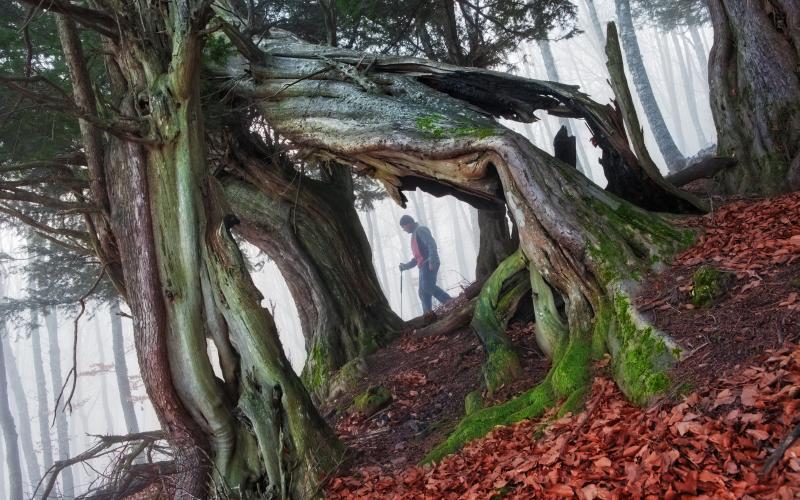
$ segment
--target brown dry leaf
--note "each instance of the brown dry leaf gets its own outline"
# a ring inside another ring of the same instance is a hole
[[[743,406],[747,407],[751,407],[755,405],[755,401],[758,394],[757,386],[752,385],[746,385],[742,390],[740,398]]]

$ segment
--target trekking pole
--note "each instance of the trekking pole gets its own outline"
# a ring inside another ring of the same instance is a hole
[[[400,316],[402,320],[403,312],[403,272],[401,269],[400,274],[401,272],[400,279]]]

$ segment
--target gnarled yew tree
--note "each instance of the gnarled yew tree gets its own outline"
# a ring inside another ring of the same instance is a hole
[[[621,387],[634,401],[643,402],[668,387],[665,371],[679,351],[660,333],[641,319],[630,303],[640,276],[692,240],[692,234],[599,188],[571,167],[543,152],[519,135],[499,125],[494,116],[530,122],[539,108],[561,116],[584,117],[604,151],[603,163],[612,189],[645,208],[668,210],[696,210],[695,201],[666,184],[657,172],[639,163],[628,144],[619,114],[590,100],[573,87],[518,78],[490,71],[467,69],[410,58],[385,57],[308,44],[278,29],[258,47],[227,29],[248,61],[230,72],[242,97],[253,99],[269,124],[299,147],[315,149],[326,158],[359,168],[383,182],[393,199],[404,205],[403,189],[409,185],[435,185],[469,201],[507,202],[518,228],[521,247],[530,270],[540,344],[554,361],[546,380],[529,394],[500,407],[477,412],[465,420],[451,439],[430,456],[435,459],[497,423],[535,414],[557,401],[577,402],[586,387],[589,359],[608,350],[613,354],[615,375]],[[556,295],[563,301],[563,311],[557,307]]]

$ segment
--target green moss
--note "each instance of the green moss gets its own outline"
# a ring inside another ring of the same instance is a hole
[[[497,390],[503,385],[512,381],[520,374],[521,368],[519,359],[515,351],[503,345],[499,345],[489,353],[482,367],[486,387],[490,394]]]
[[[796,277],[796,278],[791,279],[789,283],[791,287],[798,289],[800,289],[800,277]]]
[[[732,275],[709,266],[702,266],[692,275],[693,289],[691,295],[693,304],[698,307],[704,307],[709,305],[722,295],[732,279]]]
[[[581,407],[585,398],[589,391],[589,386],[587,385],[578,390],[574,391],[564,402],[559,409],[556,415],[556,418],[560,418],[564,416],[568,413],[576,413]]]
[[[534,418],[540,416],[544,411],[555,403],[549,382],[543,383],[523,394],[503,404],[479,410],[463,419],[451,435],[445,441],[435,448],[422,460],[422,464],[436,461],[460,449],[468,442],[483,436],[498,425],[508,425],[527,418]]]
[[[604,304],[595,312],[594,325],[594,330],[591,341],[591,359],[598,360],[602,358],[608,351],[607,340],[612,328],[614,324],[614,317],[613,310],[608,304]]]
[[[493,127],[477,126],[471,123],[454,123],[444,115],[435,113],[421,116],[416,119],[416,124],[419,129],[435,138],[456,137],[471,137],[480,139],[492,136],[498,132]]]
[[[483,398],[480,392],[476,390],[471,392],[466,395],[465,400],[465,415],[468,416],[474,413],[482,408],[484,403]]]
[[[591,352],[591,347],[588,342],[583,341],[576,339],[571,339],[565,350],[551,371],[551,382],[553,391],[556,397],[565,397],[586,386],[589,381],[589,363]]]
[[[364,415],[371,415],[390,404],[392,400],[392,394],[386,387],[380,386],[373,386],[354,398],[353,403],[353,408],[360,413]]]
[[[317,341],[313,345],[309,353],[303,370],[301,376],[302,381],[309,392],[314,392],[324,386],[328,372],[326,363],[328,362],[327,350],[323,342]]]
[[[621,388],[632,401],[640,405],[646,405],[656,396],[667,391],[670,386],[670,381],[667,372],[674,362],[675,358],[674,349],[668,347],[664,339],[658,335],[648,326],[639,329],[634,322],[630,302],[626,295],[617,292],[614,305],[617,328],[615,334],[618,346],[613,363],[617,381]]]

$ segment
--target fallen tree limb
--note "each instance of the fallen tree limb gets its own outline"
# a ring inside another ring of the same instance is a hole
[[[726,157],[713,156],[703,158],[691,164],[684,169],[677,172],[666,177],[666,181],[676,187],[681,187],[695,180],[705,178],[711,178],[719,172],[737,164],[737,159]]]

